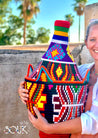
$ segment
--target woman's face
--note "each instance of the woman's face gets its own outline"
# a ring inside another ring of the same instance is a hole
[[[97,60],[98,62],[98,25],[95,25],[91,27],[89,33],[87,41],[86,40],[86,45],[89,50],[89,51],[91,55],[94,59],[95,60]]]

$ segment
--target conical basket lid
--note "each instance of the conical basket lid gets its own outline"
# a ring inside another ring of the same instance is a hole
[[[68,33],[70,25],[71,24],[67,21],[60,20],[56,20],[54,24],[54,33],[50,44],[48,49],[44,55],[43,54],[42,60],[45,60],[54,62],[58,62],[62,63],[62,62],[74,64],[74,60],[71,54],[70,53],[68,43]]]

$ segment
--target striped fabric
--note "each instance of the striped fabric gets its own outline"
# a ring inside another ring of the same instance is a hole
[[[68,33],[60,31],[54,31],[54,35],[56,35],[68,37]]]
[[[68,41],[68,37],[61,36],[57,35],[53,35],[53,39],[65,41]]]
[[[59,31],[68,32],[69,28],[68,28],[57,26],[56,25],[54,29],[57,31]]]
[[[60,19],[58,22],[58,20],[54,22],[56,23],[53,25],[55,25],[54,28],[54,34],[52,39],[53,39],[55,43],[55,40],[59,40],[63,42],[61,44],[64,42],[66,42],[67,44],[68,40],[68,33],[70,25],[70,24],[67,20],[65,25],[65,21],[62,21],[61,23]]]
[[[54,43],[61,44],[68,45],[68,42],[66,41],[64,41],[53,39],[50,41]]]

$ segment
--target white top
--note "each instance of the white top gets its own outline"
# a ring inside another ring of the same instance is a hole
[[[92,104],[90,111],[88,111],[84,113],[81,114],[81,118],[82,130],[82,134],[94,134],[98,133],[98,79],[97,77],[97,82],[95,84],[93,89]],[[78,67],[79,71],[82,76],[83,77],[84,77],[87,70],[88,69],[89,69],[95,64],[93,63],[89,64],[85,64]]]

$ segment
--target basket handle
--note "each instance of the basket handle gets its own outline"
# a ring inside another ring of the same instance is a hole
[[[30,64],[29,63],[27,73],[27,77],[29,77],[30,70],[32,73],[34,69],[32,65]]]

